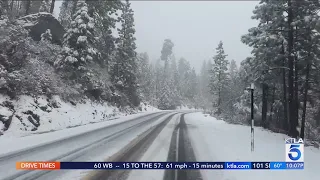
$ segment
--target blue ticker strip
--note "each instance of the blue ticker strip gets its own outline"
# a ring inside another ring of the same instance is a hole
[[[252,170],[250,169],[259,170],[285,170],[289,169],[294,170],[304,169],[304,162],[60,162],[60,169],[107,169],[122,170],[129,169],[127,170],[140,169],[175,169],[179,170],[188,169],[226,170]]]

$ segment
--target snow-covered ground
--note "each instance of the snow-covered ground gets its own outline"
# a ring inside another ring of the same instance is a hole
[[[120,112],[118,108],[111,106],[106,103],[94,103],[91,101],[87,100],[82,103],[78,103],[74,105],[69,102],[62,101],[59,97],[55,97],[50,100],[44,97],[33,98],[29,96],[22,96],[17,100],[11,101],[8,97],[0,95],[0,115],[4,116],[5,120],[12,116],[12,121],[8,131],[3,132],[4,125],[0,120],[0,133],[5,133],[0,138],[28,136],[29,135],[50,132],[67,128],[85,125],[98,122],[115,119],[127,115],[126,113]],[[158,109],[142,103],[141,106],[141,112],[151,112],[158,111]],[[11,102],[14,109],[11,109],[3,105],[5,101]]]
[[[250,127],[246,126],[228,124],[222,121],[209,116],[205,117],[202,113],[194,113],[185,115],[185,119],[188,126],[189,133],[195,153],[197,161],[205,161],[222,162],[247,161],[285,161],[285,143],[286,135],[274,133],[260,128],[255,128],[255,151],[251,154]],[[284,180],[288,179],[293,180],[319,180],[319,174],[320,150],[313,147],[305,147],[305,170],[279,170],[275,171],[269,170],[215,170],[202,170],[201,172],[204,180],[218,179],[221,180],[275,180]]]

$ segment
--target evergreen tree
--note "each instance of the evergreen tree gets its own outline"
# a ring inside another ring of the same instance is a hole
[[[173,79],[171,74],[170,76],[170,68],[169,64],[173,56],[172,55],[172,50],[174,46],[174,45],[170,39],[165,39],[161,52],[161,60],[164,61],[163,75],[161,78],[161,86],[159,99],[159,103],[158,107],[161,109],[175,109],[176,105],[175,99],[176,100],[173,89]]]
[[[179,84],[179,77],[177,67],[176,59],[174,55],[171,55],[170,62],[170,67],[169,74],[170,76],[168,80],[169,80],[170,88],[171,93],[172,91],[173,98],[172,96],[174,107],[180,106],[181,104],[181,96],[178,91],[177,84]]]
[[[231,60],[230,64],[229,69],[230,78],[233,80],[235,80],[237,75],[237,70],[238,72],[236,61],[235,60]]]
[[[72,18],[75,12],[77,3],[77,0],[63,0],[63,1],[60,7],[60,11],[58,20],[60,21],[61,25],[65,28],[69,28],[71,24]]]
[[[138,62],[137,60],[138,67],[137,74],[138,81],[139,91],[145,101],[151,102],[151,100],[153,97],[151,96],[152,92],[152,78],[151,67],[149,63],[149,57],[147,53],[140,53],[137,58]]]
[[[200,87],[199,93],[200,99],[199,101],[201,102],[200,107],[206,111],[210,109],[211,109],[212,103],[212,97],[210,93],[209,83],[210,77],[210,73],[209,75],[210,69],[210,68],[212,65],[210,60],[206,61],[203,61],[203,63],[200,71],[199,80],[199,89]]]
[[[154,93],[154,99],[155,103],[153,104],[159,104],[160,94],[161,89],[164,79],[161,77],[164,77],[164,71],[163,66],[160,59],[158,59],[155,64],[153,69],[154,69],[153,79],[154,85],[153,83]]]
[[[95,22],[96,26],[95,31],[97,38],[95,46],[101,53],[103,62],[100,62],[101,64],[106,66],[106,68],[110,68],[110,62],[113,60],[114,56],[116,39],[113,35],[113,30],[116,29],[116,23],[121,21],[122,18],[118,16],[118,11],[120,11],[122,7],[122,2],[119,0],[110,1],[100,0],[96,0],[94,1],[88,1],[89,10],[89,14],[94,14]]]
[[[40,7],[39,12],[49,12],[50,10],[50,4],[49,0],[42,0],[41,3]]]
[[[226,89],[228,76],[228,71],[227,73],[229,61],[226,58],[227,56],[224,51],[222,41],[220,41],[217,48],[216,49],[216,54],[213,59],[214,61],[210,74],[211,75],[210,82],[211,93],[217,97],[217,104],[215,105],[217,108],[217,114],[220,115],[221,113],[221,106],[223,99],[223,93]]]
[[[258,26],[250,29],[248,34],[242,37],[242,41],[253,48],[252,57],[246,59],[242,65],[247,74],[242,77],[243,82],[247,83],[254,82],[259,86],[256,92],[257,97],[262,97],[256,99],[259,109],[261,105],[261,121],[263,126],[278,132],[281,130],[293,137],[299,136],[304,137],[304,127],[306,119],[307,105],[309,102],[309,94],[315,95],[313,89],[314,84],[310,85],[310,81],[314,81],[315,76],[311,67],[319,58],[319,47],[313,45],[318,43],[319,40],[317,24],[319,17],[318,13],[319,9],[319,1],[295,1],[291,0],[281,1],[270,1],[262,0],[260,4],[255,8],[253,18],[260,21]],[[299,121],[300,116],[302,120],[300,124]],[[280,102],[283,106],[278,106]],[[301,124],[301,133],[299,127]]]
[[[135,51],[136,47],[134,33],[135,33],[133,11],[130,7],[129,1],[126,1],[122,8],[121,21],[121,27],[123,27],[119,30],[118,47],[115,57],[115,60],[112,65],[110,73],[111,73],[111,80],[118,90],[126,94],[129,100],[133,106],[139,106],[140,102],[137,92],[137,81],[136,77],[137,71],[137,56]]]
[[[189,104],[190,106],[190,102],[193,100],[189,98],[192,97],[189,95],[190,83],[191,72],[192,72],[190,64],[186,59],[182,58],[180,58],[178,65],[179,78],[178,91],[182,98],[181,99],[182,103],[185,104]]]
[[[186,96],[188,100],[190,105],[193,106],[196,104],[196,100],[197,90],[198,85],[197,76],[194,68],[193,67],[191,71],[188,75],[187,87],[186,92]]]
[[[4,19],[5,16],[7,16],[8,5],[8,1],[4,0],[2,1],[0,1],[0,19]]]
[[[63,51],[59,59],[55,64],[56,64],[58,68],[64,68],[72,74],[68,77],[78,82],[82,80],[88,81],[92,75],[89,71],[88,64],[92,63],[99,58],[99,54],[93,46],[95,39],[93,32],[94,28],[94,22],[93,18],[88,15],[88,8],[86,2],[83,0],[79,0],[77,3],[77,11],[74,15],[71,23],[71,27],[67,31],[65,35],[64,34]]]

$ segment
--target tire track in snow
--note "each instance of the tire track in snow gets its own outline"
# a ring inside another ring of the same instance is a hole
[[[185,123],[184,116],[186,114],[182,114],[180,120],[180,122],[176,127],[173,133],[170,146],[170,152],[169,150],[167,161],[170,162],[195,162],[196,158],[188,135],[187,124]],[[166,170],[163,179],[166,180],[202,180],[202,178],[199,170],[187,170],[184,169],[180,170]]]
[[[170,115],[164,120],[156,126],[150,131],[148,131],[143,135],[144,137],[143,138],[138,140],[133,146],[128,149],[126,147],[123,149],[127,149],[126,152],[125,152],[117,157],[116,157],[111,161],[118,162],[133,162],[138,160],[145,152],[160,133],[163,129],[169,122],[176,113]],[[128,176],[130,172],[130,170],[104,170],[96,173],[92,176],[84,179],[88,180],[122,180],[127,179]],[[131,146],[130,143],[129,146]]]

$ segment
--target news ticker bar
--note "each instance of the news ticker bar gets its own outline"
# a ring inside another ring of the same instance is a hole
[[[273,170],[299,170],[304,169],[304,162],[16,162],[16,169],[25,170],[45,170],[74,169],[109,169],[118,170],[149,169],[176,169],[180,170],[185,169],[209,169],[216,170],[220,169],[237,170],[253,170],[251,169],[260,170],[270,169]]]

